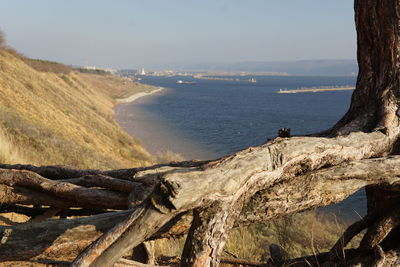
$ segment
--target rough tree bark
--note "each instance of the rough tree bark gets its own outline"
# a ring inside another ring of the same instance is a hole
[[[357,33],[357,56],[359,68],[356,89],[353,94],[350,108],[343,118],[331,129],[325,133],[332,135],[340,135],[347,134],[354,131],[369,131],[380,128],[383,131],[388,131],[389,135],[396,136],[395,133],[399,131],[398,127],[399,75],[399,45],[398,41],[399,27],[399,3],[395,0],[355,0],[355,18]]]
[[[217,160],[205,162],[186,162],[142,168],[101,172],[94,170],[75,170],[56,167],[45,167],[0,165],[0,195],[6,204],[30,204],[51,206],[47,214],[52,214],[59,209],[69,209],[73,207],[101,209],[132,209],[123,213],[111,213],[82,219],[53,221],[1,228],[0,259],[16,259],[12,252],[21,242],[21,238],[28,229],[43,234],[42,240],[35,240],[38,251],[25,246],[18,247],[19,255],[28,258],[57,247],[50,244],[68,229],[73,232],[85,222],[91,225],[106,218],[116,220],[111,225],[107,223],[96,232],[86,225],[88,243],[104,232],[102,236],[85,249],[73,262],[73,266],[111,266],[127,251],[148,240],[170,231],[170,226],[176,223],[180,215],[192,211],[194,215],[182,257],[182,266],[218,266],[227,233],[237,224],[255,222],[338,202],[362,187],[368,186],[369,213],[364,224],[357,223],[350,227],[329,253],[314,255],[312,259],[291,261],[290,265],[299,266],[319,265],[323,263],[341,266],[351,266],[362,263],[366,266],[396,266],[399,260],[400,243],[395,237],[399,230],[398,206],[386,209],[388,200],[399,199],[398,195],[400,179],[400,156],[387,156],[399,152],[398,144],[400,133],[399,120],[400,112],[399,39],[400,5],[399,0],[355,0],[355,17],[357,33],[359,73],[349,112],[328,131],[305,137],[277,138],[259,147],[251,148]],[[354,235],[364,229],[368,229],[359,249],[346,251],[343,247]]]

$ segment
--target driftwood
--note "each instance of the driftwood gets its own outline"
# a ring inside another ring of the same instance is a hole
[[[399,230],[400,184],[400,158],[399,154],[400,118],[399,24],[400,4],[398,0],[355,0],[355,6],[358,47],[359,74],[350,109],[339,122],[327,131],[304,137],[278,137],[260,146],[246,149],[235,154],[211,161],[188,161],[141,168],[105,171],[93,170],[77,170],[58,166],[0,165],[0,212],[13,211],[35,217],[26,224],[0,227],[0,260],[20,260],[43,256],[48,257],[62,254],[77,255],[71,266],[113,266],[127,252],[149,240],[188,233],[180,266],[218,266],[228,232],[232,227],[266,220],[338,202],[367,185],[368,213],[364,220],[351,225],[329,252],[293,260],[272,260],[266,265],[315,266],[398,266],[400,261],[400,241],[395,237]],[[345,245],[363,229],[367,230],[358,249],[346,250]],[[88,215],[84,218],[63,218],[71,214]],[[59,215],[60,219],[44,219]]]
[[[262,218],[267,219],[299,211],[340,201],[349,195],[368,184],[393,184],[398,182],[400,178],[400,156],[389,156],[384,158],[370,159],[346,162],[339,165],[296,176],[296,182],[292,186],[289,181],[286,185],[281,183],[275,184],[271,183],[269,188],[275,195],[267,195],[270,202],[265,205],[269,210]],[[20,225],[0,228],[3,233],[3,240],[8,241],[3,243],[0,252],[0,259],[7,260],[28,259],[41,254],[52,255],[51,251],[55,253],[60,253],[71,243],[81,243],[80,248],[82,249],[111,228],[129,216],[132,212],[126,211],[124,212],[115,212],[83,218],[63,220],[52,220],[41,223],[25,225]],[[166,181],[162,180],[153,194],[148,196],[149,202],[148,206],[149,217],[143,218],[142,222],[147,220],[155,225],[163,226],[163,222],[173,219],[177,213],[203,206],[203,202],[190,198],[190,205],[196,205],[185,209],[176,209],[172,212],[166,211],[172,202],[156,197],[165,195]],[[136,246],[153,235],[160,236],[156,228],[147,236],[142,238],[128,247]],[[222,159],[220,164],[212,164],[202,168],[195,167],[199,172],[203,172],[219,166],[228,159]],[[216,190],[215,186],[211,189],[220,194],[217,199],[223,199],[222,191],[229,197],[226,184],[221,183],[222,190]],[[301,188],[312,190],[300,202],[299,198],[302,194]],[[246,208],[239,216],[242,223],[246,223]],[[174,167],[179,175],[185,173],[184,168]],[[68,239],[62,238],[56,239],[68,230]],[[38,241],[34,236],[41,231],[43,235]],[[279,142],[289,142],[297,139],[280,139]],[[217,198],[210,193],[206,193],[208,199]],[[148,223],[138,223],[138,227],[145,225],[148,232]],[[181,183],[179,189],[189,185]],[[159,208],[162,204],[164,213],[161,213]],[[213,201],[205,198],[201,201],[207,202]],[[254,217],[248,216],[250,221],[254,221]],[[255,152],[251,149],[242,153]],[[380,132],[372,135],[383,136]],[[293,206],[290,210],[283,208]],[[29,232],[32,237],[27,238]],[[184,181],[191,183],[190,179]],[[234,187],[231,192],[236,192]],[[286,189],[285,193],[280,191]],[[215,209],[219,209],[218,204]],[[55,239],[59,243],[54,243]]]

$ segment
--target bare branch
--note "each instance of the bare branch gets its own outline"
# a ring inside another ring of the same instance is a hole
[[[67,200],[70,205],[77,207],[95,207],[106,208],[123,209],[127,207],[127,195],[110,191],[95,189],[91,189],[67,183],[55,181],[44,178],[37,174],[29,171],[10,170],[0,169],[0,183],[7,186],[19,186],[45,193],[54,198]],[[65,207],[68,203],[63,203],[62,206],[52,205],[50,206],[59,207]],[[37,204],[35,203],[26,203],[26,200],[23,204]],[[13,202],[17,204],[22,202]]]
[[[114,191],[124,192],[129,193],[135,189],[135,187],[141,186],[141,184],[136,182],[130,182],[132,181],[118,179],[103,175],[88,175],[81,177],[62,180],[59,180],[59,182],[64,182],[82,186],[89,187],[100,187]]]

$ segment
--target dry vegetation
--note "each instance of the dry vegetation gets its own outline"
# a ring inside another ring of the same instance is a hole
[[[69,74],[72,72],[72,68],[63,64],[56,62],[44,60],[27,58],[28,57],[22,57],[21,59],[28,65],[34,69],[40,72],[48,72],[62,74]]]
[[[15,146],[14,138],[8,133],[6,132],[2,129],[0,129],[0,162],[7,163],[11,163],[16,162],[22,160],[22,161],[26,161],[23,156],[21,152],[21,149]]]
[[[315,210],[277,219],[264,224],[256,224],[235,229],[231,232],[225,249],[227,256],[234,255],[240,258],[265,262],[270,257],[268,248],[272,244],[276,244],[282,247],[286,253],[288,258],[295,258],[303,256],[316,254],[330,249],[347,227],[349,223],[337,220],[334,214],[317,213]],[[352,241],[348,247],[356,247],[361,239],[361,237]]]
[[[156,161],[159,163],[180,162],[179,161],[184,161],[184,157],[181,154],[173,152],[173,151],[168,150],[166,151],[162,151],[157,153],[156,157]]]
[[[347,227],[350,223],[337,219],[334,214],[319,213],[315,211],[310,211],[274,220],[264,224],[256,224],[235,228],[230,232],[229,237],[222,256],[228,258],[235,258],[259,262],[267,262],[270,256],[268,247],[272,244],[278,244],[286,253],[287,258],[295,258],[303,256],[315,254],[329,250]],[[186,237],[185,236],[178,239],[165,239],[157,240],[155,245],[156,255],[161,263],[163,259],[174,258],[181,255]],[[362,237],[358,235],[347,247],[357,247]]]
[[[3,32],[1,30],[0,33],[0,48],[4,48],[6,45],[5,37]]]
[[[132,83],[131,79],[119,77],[115,75],[109,74],[96,75],[87,73],[80,73],[79,76],[92,86],[96,88],[103,93],[110,96],[114,98],[124,98],[136,93],[143,92],[149,92],[155,89],[153,86]]]
[[[120,96],[125,93],[144,89],[136,84],[119,77],[106,77],[99,75],[81,74],[72,70],[68,67],[58,63],[37,60],[23,59],[6,49],[0,49],[0,144],[2,151],[0,157],[1,161],[9,163],[58,164],[84,168],[114,168],[138,166],[149,164],[152,160],[150,156],[140,144],[125,133],[113,120],[113,107],[115,103],[114,97]]]

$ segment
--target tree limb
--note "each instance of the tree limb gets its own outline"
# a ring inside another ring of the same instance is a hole
[[[63,207],[70,205],[73,207],[93,207],[106,208],[123,209],[127,207],[127,195],[110,191],[95,189],[91,189],[75,185],[68,183],[55,181],[42,177],[34,172],[22,170],[14,170],[0,169],[0,184],[12,187],[18,186],[44,193],[49,196],[68,201],[60,206],[56,205],[57,204],[52,205],[49,203],[42,203],[42,205],[48,205],[56,207]],[[37,204],[35,203],[25,203],[20,204]],[[9,201],[6,203],[14,203]]]
[[[161,212],[154,212],[152,208],[148,208],[141,220],[135,221],[125,235],[114,243],[96,261],[95,266],[106,266],[102,263],[112,264],[120,257],[127,247],[131,247],[141,243],[150,236],[164,223],[178,213],[201,207],[206,207],[217,201],[223,203],[232,203],[244,194],[249,194],[263,188],[268,184],[278,181],[285,173],[286,177],[294,176],[291,180],[298,180],[295,176],[304,173],[305,169],[311,171],[322,167],[328,163],[339,163],[351,159],[360,159],[381,153],[382,143],[389,145],[388,140],[382,133],[374,132],[369,134],[355,133],[345,137],[339,137],[335,139],[317,138],[304,138],[276,139],[273,143],[259,147],[247,149],[236,154],[195,168],[181,168],[165,172],[159,185],[150,197],[152,205]],[[336,202],[342,197],[348,197],[349,189],[337,197],[328,193],[326,197],[321,197],[321,190],[332,190],[336,193],[340,191],[339,188],[326,188],[325,183],[319,187],[318,196],[324,204]],[[355,174],[361,182],[355,183],[353,187],[358,189],[368,184]],[[343,180],[336,180],[332,184],[348,186]],[[140,234],[143,230],[143,224],[149,224],[146,235]],[[304,203],[304,208],[310,208],[316,203]],[[390,176],[389,184],[398,180]],[[294,209],[298,209],[298,203],[293,203]],[[328,175],[322,171],[318,174]],[[134,176],[140,177],[140,172]],[[358,142],[351,142],[355,138]],[[133,240],[129,243],[129,237]],[[379,143],[373,144],[380,139]],[[395,169],[399,173],[400,169]]]
[[[102,236],[91,245],[75,259],[71,266],[81,266],[79,267],[89,266],[109,247],[122,235],[122,233],[126,231],[128,227],[132,225],[132,223],[136,221],[146,208],[145,203],[131,212],[128,217],[116,225],[105,234]]]
[[[132,191],[137,187],[141,185],[141,183],[133,182],[131,181],[118,179],[103,175],[88,175],[81,177],[62,180],[58,181],[88,187],[101,187],[110,190],[114,191],[130,193]]]

